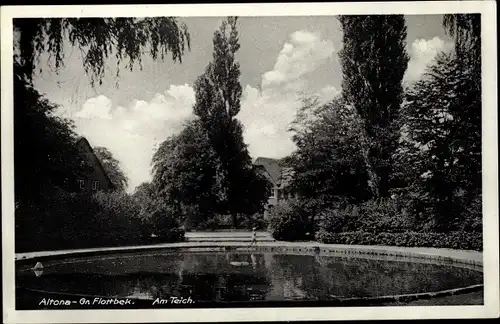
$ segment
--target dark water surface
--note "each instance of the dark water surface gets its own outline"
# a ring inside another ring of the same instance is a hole
[[[54,293],[153,300],[157,298],[188,297],[197,302],[278,301],[290,300],[321,301],[340,298],[367,297],[438,291],[483,283],[482,271],[442,264],[382,259],[369,259],[357,257],[318,255],[297,255],[265,253],[227,252],[170,252],[139,253],[58,260],[43,262],[43,272],[37,274],[31,269],[35,264],[19,266],[16,273],[16,288]]]

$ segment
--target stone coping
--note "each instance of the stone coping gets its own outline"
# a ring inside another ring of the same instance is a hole
[[[433,248],[415,247],[379,246],[357,245],[348,245],[326,244],[315,242],[288,242],[276,241],[274,242],[259,242],[253,246],[249,246],[249,242],[190,242],[170,243],[136,246],[114,247],[94,248],[71,250],[44,251],[21,253],[15,253],[15,261],[39,259],[45,259],[100,255],[117,253],[140,252],[152,251],[166,249],[177,249],[193,251],[196,250],[215,251],[223,249],[228,250],[234,249],[241,251],[275,252],[292,253],[317,253],[321,254],[328,253],[335,253],[349,255],[388,256],[430,259],[438,261],[458,263],[472,265],[482,269],[483,261],[483,253],[478,251],[473,251]]]

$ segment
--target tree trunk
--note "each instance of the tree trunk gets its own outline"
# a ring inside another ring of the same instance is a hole
[[[238,223],[237,215],[236,213],[233,213],[231,214],[233,227],[235,229],[237,229]]]

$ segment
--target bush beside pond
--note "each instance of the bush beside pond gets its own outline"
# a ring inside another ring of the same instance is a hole
[[[316,240],[321,243],[330,244],[370,245],[400,246],[405,247],[427,247],[444,248],[482,251],[482,234],[475,232],[459,232],[437,233],[413,232],[390,233],[384,232],[378,233],[374,233],[358,231],[354,232],[333,233],[321,230],[316,233]]]
[[[357,205],[351,204],[344,204],[340,206],[323,210],[320,214],[322,219],[321,224],[321,228],[332,233],[352,232],[357,231],[377,233],[381,232],[396,233],[403,232],[420,231],[425,227],[422,221],[419,223],[417,218],[410,208],[411,204],[404,200],[387,198],[387,199],[372,200]]]
[[[17,207],[15,216],[16,228],[16,252],[22,252],[47,250],[71,249],[148,244],[154,242],[175,242],[184,240],[184,231],[179,228],[178,223],[171,221],[155,224],[155,219],[151,209],[142,210],[144,206],[139,205],[130,195],[123,192],[98,193],[91,196],[79,193],[69,193],[61,190],[54,192],[41,203],[22,204]],[[159,230],[155,238],[150,237],[154,230]],[[162,211],[157,211],[156,217],[160,216]]]
[[[418,207],[407,196],[372,200],[357,204],[351,204],[346,201],[331,202],[327,208],[316,203],[316,208],[311,208],[311,202],[297,200],[285,205],[276,206],[271,212],[270,229],[274,239],[288,241],[305,240],[307,231],[313,233],[313,228],[320,229],[314,235],[316,240],[322,243],[337,244],[382,245],[414,247],[429,247],[471,250],[482,250],[482,236],[481,227],[480,200],[473,205],[466,211],[473,216],[467,217],[470,222],[463,222],[453,230],[438,232],[433,229],[433,224]]]
[[[293,202],[289,204],[279,205],[273,208],[270,213],[269,229],[274,239],[286,241],[294,241],[307,240],[312,238],[312,225],[305,210]]]

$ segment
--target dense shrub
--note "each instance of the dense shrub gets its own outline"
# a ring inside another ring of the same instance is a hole
[[[166,240],[169,242],[180,242],[185,240],[185,231],[181,228],[174,228],[167,233]]]
[[[96,216],[99,211],[98,205],[88,196],[80,194],[69,194],[56,189],[44,199],[37,202],[29,202],[25,201],[19,204],[15,214],[16,230],[16,252],[50,249],[48,250],[81,247],[87,247],[91,244],[99,240],[107,240],[106,232],[104,230]]]
[[[353,231],[360,227],[360,208],[353,205],[349,205],[343,208],[330,208],[325,210],[320,213],[320,216],[322,220],[321,227],[324,231],[332,233],[336,233]]]
[[[482,232],[482,195],[477,195],[471,202],[467,204],[462,204],[464,205],[458,229],[463,231],[472,232]]]
[[[358,232],[332,233],[321,230],[316,233],[316,240],[321,243],[332,244],[376,245],[413,247],[427,247],[446,248],[468,250],[482,250],[482,234],[475,232],[426,233],[416,232],[386,233],[375,233],[356,231]]]
[[[340,207],[327,209],[321,212],[322,220],[321,228],[327,232],[336,233],[358,231],[378,233],[383,232],[394,233],[410,231],[418,231],[421,229],[417,224],[415,215],[410,212],[407,201],[399,198],[392,198],[373,200],[357,205],[353,205],[347,204]]]
[[[214,220],[213,221],[209,221],[208,223],[208,227],[205,223],[204,226],[209,228],[210,229],[214,228],[219,229],[233,229],[233,223],[232,216],[228,214],[216,214],[211,216],[210,218],[214,218]],[[238,219],[240,219],[241,220],[241,216],[238,215]],[[241,221],[240,222],[240,228],[241,226]]]
[[[196,227],[196,229],[203,230],[214,231],[219,227],[218,220],[215,218],[211,218],[199,223]]]
[[[181,227],[178,220],[178,216],[176,210],[170,206],[163,204],[153,204],[150,210],[151,215],[150,216],[152,223],[153,232],[156,236],[155,241],[170,242],[183,241],[185,232]]]
[[[97,192],[91,199],[97,204],[99,210],[95,216],[98,220],[98,223],[102,224],[102,229],[106,231],[107,241],[111,244],[134,243],[139,242],[143,235],[141,230],[140,207],[131,196],[123,192],[111,192],[111,193]]]
[[[158,231],[157,238],[167,241],[181,240],[184,235],[180,232],[178,224],[168,217],[164,218],[161,210],[149,209],[143,209],[137,201],[125,193],[114,192],[108,193],[100,192],[92,196],[80,193],[70,193],[60,190],[55,190],[44,198],[43,203],[33,204],[25,203],[19,204],[16,210],[16,252],[42,250],[69,249],[126,245],[146,244],[150,242],[153,231]]]
[[[316,238],[319,242],[337,244],[384,245],[415,247],[430,247],[459,249],[482,250],[481,202],[480,197],[476,198],[464,208],[465,218],[458,214],[454,223],[449,226],[455,230],[437,233],[435,221],[431,210],[425,208],[418,199],[405,196],[397,196],[393,198],[372,200],[356,205],[345,204],[342,208],[335,208],[327,209],[322,212],[324,216],[320,231],[316,232]]]
[[[289,204],[275,206],[270,213],[269,229],[273,237],[278,240],[289,241],[306,240],[311,238],[312,229],[310,221],[307,214],[296,204],[293,203]]]
[[[400,197],[395,198],[391,198],[368,201],[361,205],[361,226],[359,230],[375,232],[385,232],[394,233],[417,230],[418,227],[416,221],[415,216],[411,211],[407,205],[408,201]]]

